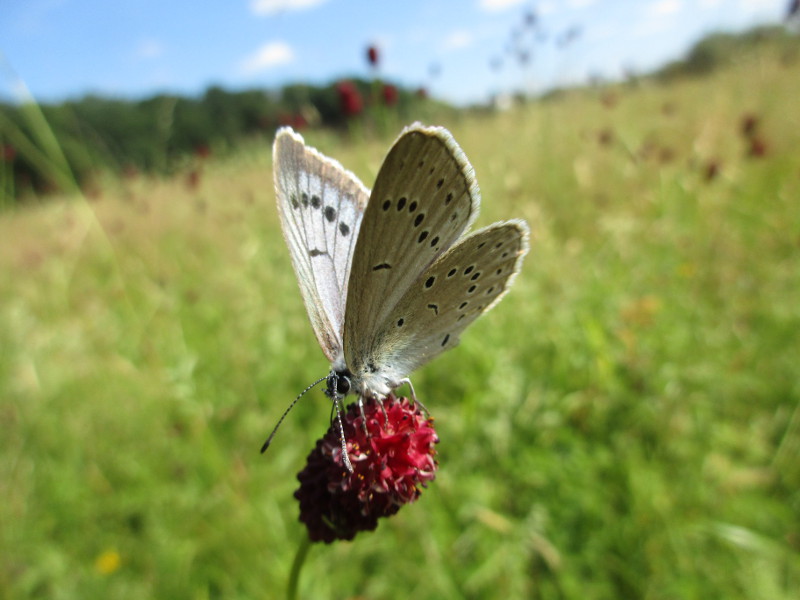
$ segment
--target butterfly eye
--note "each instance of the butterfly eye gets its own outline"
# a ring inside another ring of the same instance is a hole
[[[345,396],[350,391],[351,387],[351,383],[349,378],[345,375],[338,375],[337,378],[337,392]]]

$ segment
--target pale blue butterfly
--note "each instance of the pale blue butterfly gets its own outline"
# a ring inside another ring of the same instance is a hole
[[[409,383],[412,399],[417,400],[407,375],[439,354],[457,345],[461,331],[500,300],[512,283],[528,249],[529,229],[522,219],[500,222],[464,235],[479,212],[480,196],[473,168],[447,129],[416,124],[404,129],[383,162],[371,194],[357,178],[338,163],[305,145],[302,137],[289,128],[279,129],[274,143],[273,164],[278,209],[284,235],[312,326],[322,349],[331,364],[330,374],[318,381],[327,380],[327,395],[337,404],[348,393],[381,400],[402,384]],[[342,434],[343,460],[351,471],[344,438]],[[270,444],[274,430],[262,451]]]

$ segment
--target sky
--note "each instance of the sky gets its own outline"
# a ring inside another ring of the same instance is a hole
[[[789,0],[405,0],[401,2],[349,0],[0,0],[0,99],[21,101],[29,94],[42,103],[93,94],[140,99],[159,92],[199,95],[211,84],[231,89],[274,88],[293,82],[324,84],[347,76],[380,77],[414,88],[424,87],[432,96],[460,105],[488,100],[494,94],[516,91],[535,92],[586,81],[589,77],[618,78],[627,72],[643,73],[684,54],[694,41],[711,31],[738,31],[760,24],[781,22]],[[377,47],[380,59],[377,70],[370,69],[365,56],[369,45]],[[525,52],[529,59],[524,65],[518,57]],[[535,15],[534,25],[525,22],[528,15]]]

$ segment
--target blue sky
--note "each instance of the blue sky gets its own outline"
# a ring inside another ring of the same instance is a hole
[[[789,3],[785,0],[409,0],[394,2],[375,0],[207,0],[3,0],[0,15],[0,97],[19,99],[26,88],[39,101],[60,100],[89,92],[136,98],[163,91],[198,95],[211,83],[234,89],[277,86],[296,81],[323,83],[348,75],[370,76],[365,57],[367,45],[376,44],[381,51],[380,75],[412,87],[425,86],[432,95],[460,104],[485,100],[493,93],[521,89],[529,91],[584,80],[592,74],[615,78],[626,70],[646,71],[685,52],[692,42],[711,30],[741,30],[758,23],[779,23]],[[557,40],[573,27],[581,32],[571,43],[559,48]],[[519,48],[529,51],[533,58],[524,68],[514,57]],[[525,15],[536,13],[539,31],[523,27]],[[502,68],[491,69],[492,60],[501,62]]]

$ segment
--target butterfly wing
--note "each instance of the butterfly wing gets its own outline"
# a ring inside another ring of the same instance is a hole
[[[386,320],[378,329],[379,347],[375,349],[376,363],[382,365],[388,379],[398,381],[443,352],[457,345],[461,332],[480,316],[497,304],[513,282],[528,248],[529,228],[523,220],[513,220],[490,225],[463,238],[417,278]]]
[[[448,131],[439,127],[426,127],[416,123],[403,131],[383,162],[365,212],[361,231],[356,244],[348,291],[344,329],[344,353],[348,367],[356,374],[375,370],[378,350],[384,346],[382,328],[412,284],[431,264],[455,242],[476,218],[479,208],[479,192],[472,167]]]
[[[273,168],[277,202],[283,234],[287,244],[305,305],[316,336],[324,353],[332,363],[342,358],[342,333],[351,261],[369,196],[369,192],[354,174],[344,169],[340,164],[305,145],[302,137],[289,128],[282,128],[277,133],[273,150]]]

